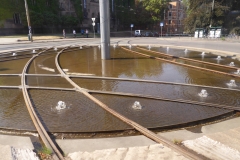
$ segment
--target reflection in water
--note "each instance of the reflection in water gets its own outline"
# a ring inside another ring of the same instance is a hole
[[[62,68],[68,68],[70,72],[85,74],[90,74],[98,76],[114,77],[123,78],[140,79],[162,81],[172,82],[187,83],[202,85],[217,86],[225,87],[226,82],[229,81],[227,77],[222,75],[208,72],[201,71],[181,66],[160,61],[152,59],[145,58],[130,52],[125,51],[118,47],[117,46],[114,52],[114,48],[111,48],[111,55],[112,59],[104,61],[104,66],[101,60],[100,50],[97,50],[97,57],[98,61],[94,60],[96,56],[96,51],[92,48],[85,50],[81,50],[72,52],[68,52],[64,53],[60,56],[60,63]],[[226,72],[230,72],[230,69],[220,69],[211,65],[210,69],[217,69]],[[189,56],[193,53],[200,58],[202,57],[199,52],[195,52],[189,51]],[[171,52],[174,51],[178,53],[182,53],[182,50],[177,50],[171,49]],[[199,64],[200,67],[207,66],[204,64]],[[186,62],[186,64],[191,64],[195,62]],[[102,70],[103,66],[106,69]],[[135,47],[131,48],[135,50]],[[154,46],[152,49],[156,49]]]
[[[149,80],[198,84],[201,85],[218,86],[227,88],[228,77],[217,74],[204,72],[156,60],[143,57],[124,50],[117,46],[111,48],[111,60],[101,60],[100,50],[96,47],[61,53],[59,61],[61,68],[67,69],[66,73],[107,77],[127,78]],[[34,106],[41,120],[47,127],[47,131],[58,132],[87,132],[104,131],[123,130],[131,128],[101,108],[82,94],[77,92],[37,90],[30,90],[30,96]],[[111,108],[146,127],[152,128],[157,127],[163,127],[169,125],[175,125],[210,118],[231,112],[232,111],[203,106],[162,101],[143,98],[92,94],[97,98],[105,103]],[[109,91],[140,94],[172,99],[182,99],[237,106],[239,106],[239,92],[233,91],[207,88],[208,96],[204,98],[197,96],[201,89],[207,89],[203,87],[198,87],[151,83],[143,82],[135,82],[111,80],[99,80],[93,79],[73,78],[74,81],[81,87],[93,90]],[[3,90],[0,92],[2,99],[0,117],[1,122],[0,127],[9,127],[33,130],[32,124],[26,111],[25,105],[21,94],[13,92],[9,90]],[[31,65],[28,73],[39,74],[59,74],[54,63],[56,52],[48,55],[38,56]],[[72,87],[65,79],[58,77],[43,77],[37,76],[35,77],[27,76],[27,84],[31,86],[58,87]],[[17,64],[10,62],[0,62],[1,73],[15,73],[21,71],[27,60],[16,60]],[[197,59],[202,59],[200,52],[196,52],[188,51],[187,56]],[[166,52],[185,55],[182,50],[167,49],[159,48]],[[67,107],[59,112],[52,111],[60,100],[67,104],[59,106],[60,109]],[[209,61],[216,61],[216,56],[209,54],[205,56],[204,60]],[[229,65],[228,59],[223,58],[220,62]],[[186,62],[178,60],[179,62],[193,65],[197,65],[192,62]],[[240,81],[236,78],[236,89],[238,89]],[[142,109],[138,111],[133,109],[133,106]],[[137,50],[135,46],[131,46],[131,50]],[[236,66],[240,63],[232,60]],[[0,82],[8,84],[4,81],[0,77]],[[23,122],[19,126],[16,121]],[[14,68],[7,65],[14,64]],[[153,46],[151,50],[157,50]],[[9,84],[15,84],[15,80]],[[222,69],[226,72],[229,71]],[[21,68],[15,68],[22,66]],[[135,102],[139,102],[134,105]]]

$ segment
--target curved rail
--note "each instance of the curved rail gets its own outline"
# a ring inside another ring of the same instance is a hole
[[[238,70],[239,69],[238,67],[230,66],[229,66],[218,64],[207,62],[196,60],[188,58],[181,57],[170,55],[163,53],[155,51],[149,50],[139,47],[137,47],[138,49],[150,52],[156,54],[172,58],[182,59],[182,60],[194,62],[202,64],[212,65],[215,66],[225,68]]]
[[[123,81],[138,82],[153,83],[162,84],[177,85],[184,86],[197,87],[210,88],[223,90],[240,91],[239,89],[227,88],[211,86],[199,85],[193,84],[177,83],[161,81],[148,80],[134,79],[121,78],[107,77],[92,76],[82,75],[84,76],[78,75],[68,75],[69,77],[76,78],[94,79],[110,80]]]
[[[155,141],[156,142],[161,143],[181,154],[186,157],[190,158],[191,159],[200,159],[200,158],[193,154],[183,149],[162,137],[158,135],[157,135],[151,131],[135,122],[129,119],[122,115],[110,108],[106,105],[88,93],[88,91],[80,87],[71,80],[68,75],[66,75],[59,65],[58,60],[59,56],[62,52],[62,51],[58,53],[55,59],[55,63],[58,70],[63,76],[71,84],[80,92],[97,104],[105,110],[121,120],[134,128],[147,137]]]
[[[146,95],[129,93],[117,92],[105,91],[101,91],[82,89],[87,91],[90,93],[95,93],[112,95],[127,96],[132,97],[136,97],[150,99],[166,101],[182,103],[198,105],[210,107],[213,107],[218,108],[231,110],[240,111],[240,107],[230,106],[218,104],[211,103],[207,103],[195,101],[190,100],[178,99],[171,99],[160,97],[158,97],[150,95]],[[49,90],[53,90],[70,91],[76,91],[76,89],[68,88],[49,87],[48,87],[28,86],[27,88],[30,89],[36,89]],[[22,87],[18,86],[0,86],[0,88],[5,88],[18,89]]]
[[[148,55],[135,51],[130,50],[123,47],[120,47],[123,49],[129,52],[131,52],[142,56],[145,57],[149,58],[163,61],[174,64],[182,66],[196,69],[209,72],[216,73],[229,76],[240,78],[240,75],[236,75],[223,72],[212,70],[204,68],[194,66],[180,63],[176,62],[175,63],[175,59],[171,60],[169,60],[161,58],[155,57]]]
[[[189,104],[205,106],[209,107],[213,107],[222,109],[226,109],[231,110],[240,111],[240,107],[228,106],[219,104],[207,103],[195,101],[180,99],[170,99],[148,95],[135,94],[129,93],[116,92],[102,91],[88,90],[89,93],[97,93],[101,94],[116,95],[122,96],[135,97],[150,99],[166,101],[173,102]]]
[[[22,86],[22,90],[24,98],[28,111],[33,122],[42,140],[46,147],[50,148],[53,151],[55,159],[59,159],[63,160],[64,159],[62,155],[53,142],[46,131],[36,113],[32,105],[30,98],[28,94],[26,83],[25,74],[26,73],[29,66],[29,65],[32,61],[37,55],[36,55],[30,59],[26,64],[23,70],[21,80]],[[39,53],[38,54],[38,55],[48,50],[48,49],[43,51]]]

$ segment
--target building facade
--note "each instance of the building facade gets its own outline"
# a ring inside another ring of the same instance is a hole
[[[172,2],[170,2],[168,6],[168,10],[165,10],[164,15],[164,20],[163,33],[166,34],[170,35],[173,34],[182,34],[184,30],[184,22],[183,24],[184,19],[186,16],[185,12],[185,8],[181,0],[172,0]]]

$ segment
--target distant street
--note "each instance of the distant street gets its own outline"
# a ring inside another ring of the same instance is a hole
[[[116,43],[120,45],[135,44],[144,45],[142,44],[151,45],[159,45],[159,46],[163,45],[176,46],[189,47],[216,50],[231,52],[239,53],[240,49],[240,42],[239,40],[231,41],[213,40],[203,39],[198,39],[187,37],[164,38],[148,37],[139,37],[137,38],[134,37],[130,38],[111,38],[111,44],[116,44]],[[99,45],[100,43],[100,38],[92,39],[94,38],[65,39],[49,40],[35,41],[31,43],[32,42],[26,41],[24,42],[10,41],[3,43],[4,39],[3,37],[0,42],[0,50],[1,52],[6,51],[31,48],[44,47],[62,46],[75,45]]]

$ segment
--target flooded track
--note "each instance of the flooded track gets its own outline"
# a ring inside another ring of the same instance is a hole
[[[0,87],[0,94],[10,97],[10,95],[1,91],[16,88],[22,89],[23,95],[24,100],[33,123],[36,129],[45,145],[53,150],[59,159],[63,158],[61,154],[48,134],[57,132],[62,133],[72,132],[81,133],[87,133],[118,131],[122,131],[130,129],[134,129],[158,143],[162,143],[187,157],[197,159],[194,155],[185,151],[168,141],[158,136],[148,129],[161,128],[172,126],[176,127],[185,124],[192,124],[226,116],[240,110],[238,97],[240,93],[237,87],[229,87],[225,84],[229,81],[219,74],[239,77],[237,75],[211,70],[210,72],[216,77],[205,82],[203,78],[210,76],[201,71],[209,71],[204,68],[174,62],[175,57],[170,55],[170,60],[163,59],[164,62],[155,61],[160,58],[151,56],[138,52],[116,46],[111,48],[111,60],[101,61],[99,48],[77,45],[61,48],[59,52],[50,48],[28,57],[24,57],[25,53],[13,59],[11,55],[3,57],[2,64],[13,61],[19,62],[23,69],[21,74],[19,74],[21,68],[16,65],[12,69],[6,68],[0,72],[0,79],[3,82]],[[11,126],[12,121],[0,124],[0,128],[34,130],[31,124],[19,126]],[[197,95],[202,89],[207,89],[209,96],[206,98],[202,98]],[[66,107],[61,110],[56,110],[56,105],[61,101],[66,102]],[[132,107],[136,101],[141,103],[143,107],[141,110],[134,110]],[[200,70],[196,76],[192,74],[196,70]],[[238,69],[235,67],[225,67],[231,69]],[[190,59],[182,58],[182,60],[191,61]],[[19,60],[23,56],[25,61]],[[165,72],[170,68],[172,72]],[[23,113],[27,112],[23,110],[18,112]],[[9,116],[9,120],[13,118],[13,116]],[[182,74],[176,75],[177,71]],[[211,65],[202,61],[201,63]],[[224,67],[219,65],[214,65],[218,67]],[[236,80],[237,85],[240,83]],[[217,85],[213,84],[218,81]],[[14,77],[11,81],[10,77]]]

